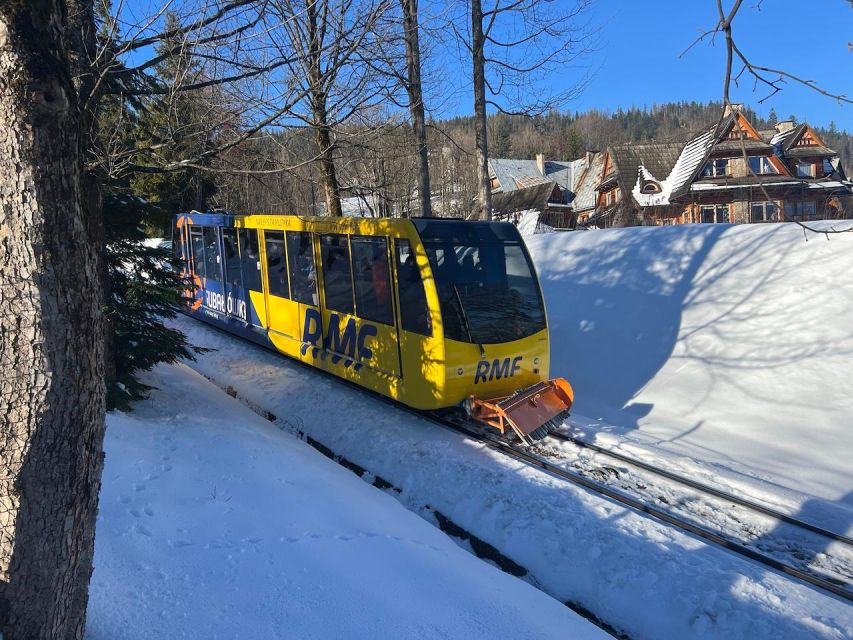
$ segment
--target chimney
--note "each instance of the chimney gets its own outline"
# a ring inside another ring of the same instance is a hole
[[[730,103],[725,106],[724,113],[724,118],[734,113],[742,113],[744,107],[743,103]]]
[[[784,120],[779,122],[774,126],[778,133],[783,133],[792,130],[795,126],[794,120]]]
[[[536,155],[536,164],[538,169],[543,177],[545,174],[545,167],[544,154],[538,153]]]

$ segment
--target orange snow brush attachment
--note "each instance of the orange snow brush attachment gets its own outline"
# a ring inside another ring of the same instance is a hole
[[[563,378],[556,378],[551,380],[540,382],[506,397],[484,400],[471,396],[464,405],[471,418],[497,429],[504,434],[509,426],[526,445],[543,438],[560,426],[568,415],[573,402],[573,391],[571,385]]]

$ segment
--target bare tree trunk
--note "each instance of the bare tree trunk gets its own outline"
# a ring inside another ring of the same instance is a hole
[[[310,67],[312,112],[318,148],[322,182],[324,187],[327,215],[337,217],[342,216],[340,197],[340,190],[335,167],[333,149],[327,111],[327,94],[323,87],[324,77],[322,69],[323,40],[318,21],[317,0],[307,0],[307,33],[309,41],[309,63]]]
[[[316,129],[316,138],[320,153],[319,161],[320,165],[321,180],[323,185],[327,210],[327,215],[338,217],[343,216],[340,198],[340,189],[335,168],[331,135],[329,127],[320,125]],[[325,112],[316,115],[319,123],[325,121]]]
[[[407,70],[407,79],[406,86],[408,94],[413,130],[415,137],[419,160],[419,166],[418,185],[420,197],[420,216],[425,217],[432,217],[430,176],[421,74],[418,16],[418,0],[401,0],[404,26],[404,37],[406,48]]]
[[[102,447],[104,429],[103,322],[100,312],[100,255],[92,243],[93,223],[87,218],[89,194],[84,193],[79,104],[63,42],[66,14],[61,0],[32,0],[0,4],[0,151],[5,159],[0,165],[0,423],[0,630],[6,640],[77,639],[83,636],[93,551],[95,518],[103,458]]]
[[[485,82],[485,61],[482,8],[481,0],[471,0],[472,36],[472,48],[475,140],[478,193],[478,206],[477,217],[482,220],[491,220],[491,192],[489,180]]]

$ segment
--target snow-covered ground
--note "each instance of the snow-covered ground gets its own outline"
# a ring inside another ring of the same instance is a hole
[[[841,600],[717,548],[593,494],[521,464],[313,370],[183,316],[175,321],[196,345],[214,348],[191,366],[258,409],[272,413],[281,427],[303,430],[328,447],[401,489],[398,499],[416,513],[428,504],[531,571],[529,579],[560,601],[577,603],[636,640],[721,638],[751,640],[784,638],[848,638],[853,634],[853,608]]]
[[[552,375],[565,375],[576,389],[576,411],[566,429],[643,459],[747,495],[838,531],[853,530],[853,482],[850,381],[853,377],[853,235],[805,238],[795,225],[698,225],[669,228],[542,234],[527,238],[544,287],[552,337]],[[282,430],[301,430],[399,488],[398,502],[420,514],[428,504],[529,570],[527,579],[558,600],[575,602],[635,639],[853,638],[853,608],[847,603],[516,462],[301,365],[183,317],[174,321],[199,346],[214,347],[191,366],[257,409],[271,413]],[[294,505],[277,484],[290,468],[304,469],[291,460],[289,436],[250,420],[249,413],[236,425],[212,394],[160,368],[162,390],[133,416],[111,416],[91,614],[120,631],[134,626],[126,617],[143,610],[167,620],[197,607],[204,621],[244,607],[252,620],[270,621],[267,609],[289,597],[252,540],[260,536],[270,544],[308,533],[316,498]],[[180,486],[155,495],[153,482],[167,482],[178,460],[189,459]],[[450,618],[480,604],[467,586],[452,592],[462,605]],[[310,606],[329,598],[296,602],[302,613],[293,636],[309,626]],[[452,638],[475,634],[457,622],[430,633]],[[350,488],[341,503],[330,503],[328,515],[349,519]],[[270,532],[281,525],[272,496],[290,509],[284,535]],[[192,496],[208,510],[180,517]],[[410,637],[397,618],[385,628],[391,636]],[[243,505],[226,524],[213,517],[237,506]],[[202,437],[185,436],[177,421],[187,421]],[[192,402],[178,417],[170,407],[181,398]],[[126,460],[112,479],[110,456]],[[413,586],[395,582],[393,589],[414,597]],[[91,622],[92,638],[113,637]],[[235,637],[217,618],[218,637]],[[274,558],[291,559],[291,552],[263,550]],[[149,527],[159,508],[165,515],[158,528]],[[259,520],[264,536],[243,528]],[[396,550],[400,564],[416,546]],[[315,572],[326,581],[332,573],[325,565]],[[528,623],[505,632],[483,631],[504,638]],[[241,592],[229,591],[234,572]],[[296,590],[305,574],[286,583]],[[140,579],[123,586],[137,569]],[[177,571],[185,557],[192,567]],[[364,483],[357,491],[378,492]],[[181,592],[177,576],[190,585]]]
[[[552,375],[564,375],[577,391],[573,426],[588,439],[704,479],[742,488],[748,494],[840,532],[853,531],[853,280],[853,233],[829,236],[807,235],[795,224],[765,225],[694,225],[537,235],[527,238],[545,291],[551,331]],[[813,226],[844,228],[852,223],[821,223]]]
[[[597,639],[609,636],[536,588],[473,557],[428,523],[385,494],[261,418],[184,365],[158,367],[146,380],[160,389],[130,414],[112,413],[108,418],[105,465],[86,638],[93,640],[187,638],[202,639],[347,638],[512,638]]]

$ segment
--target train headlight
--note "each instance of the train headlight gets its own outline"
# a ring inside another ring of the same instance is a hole
[[[464,371],[462,367],[459,367],[457,370],[457,375],[462,376]]]
[[[533,360],[534,365],[539,365],[540,361],[540,359],[539,357],[535,357]]]

